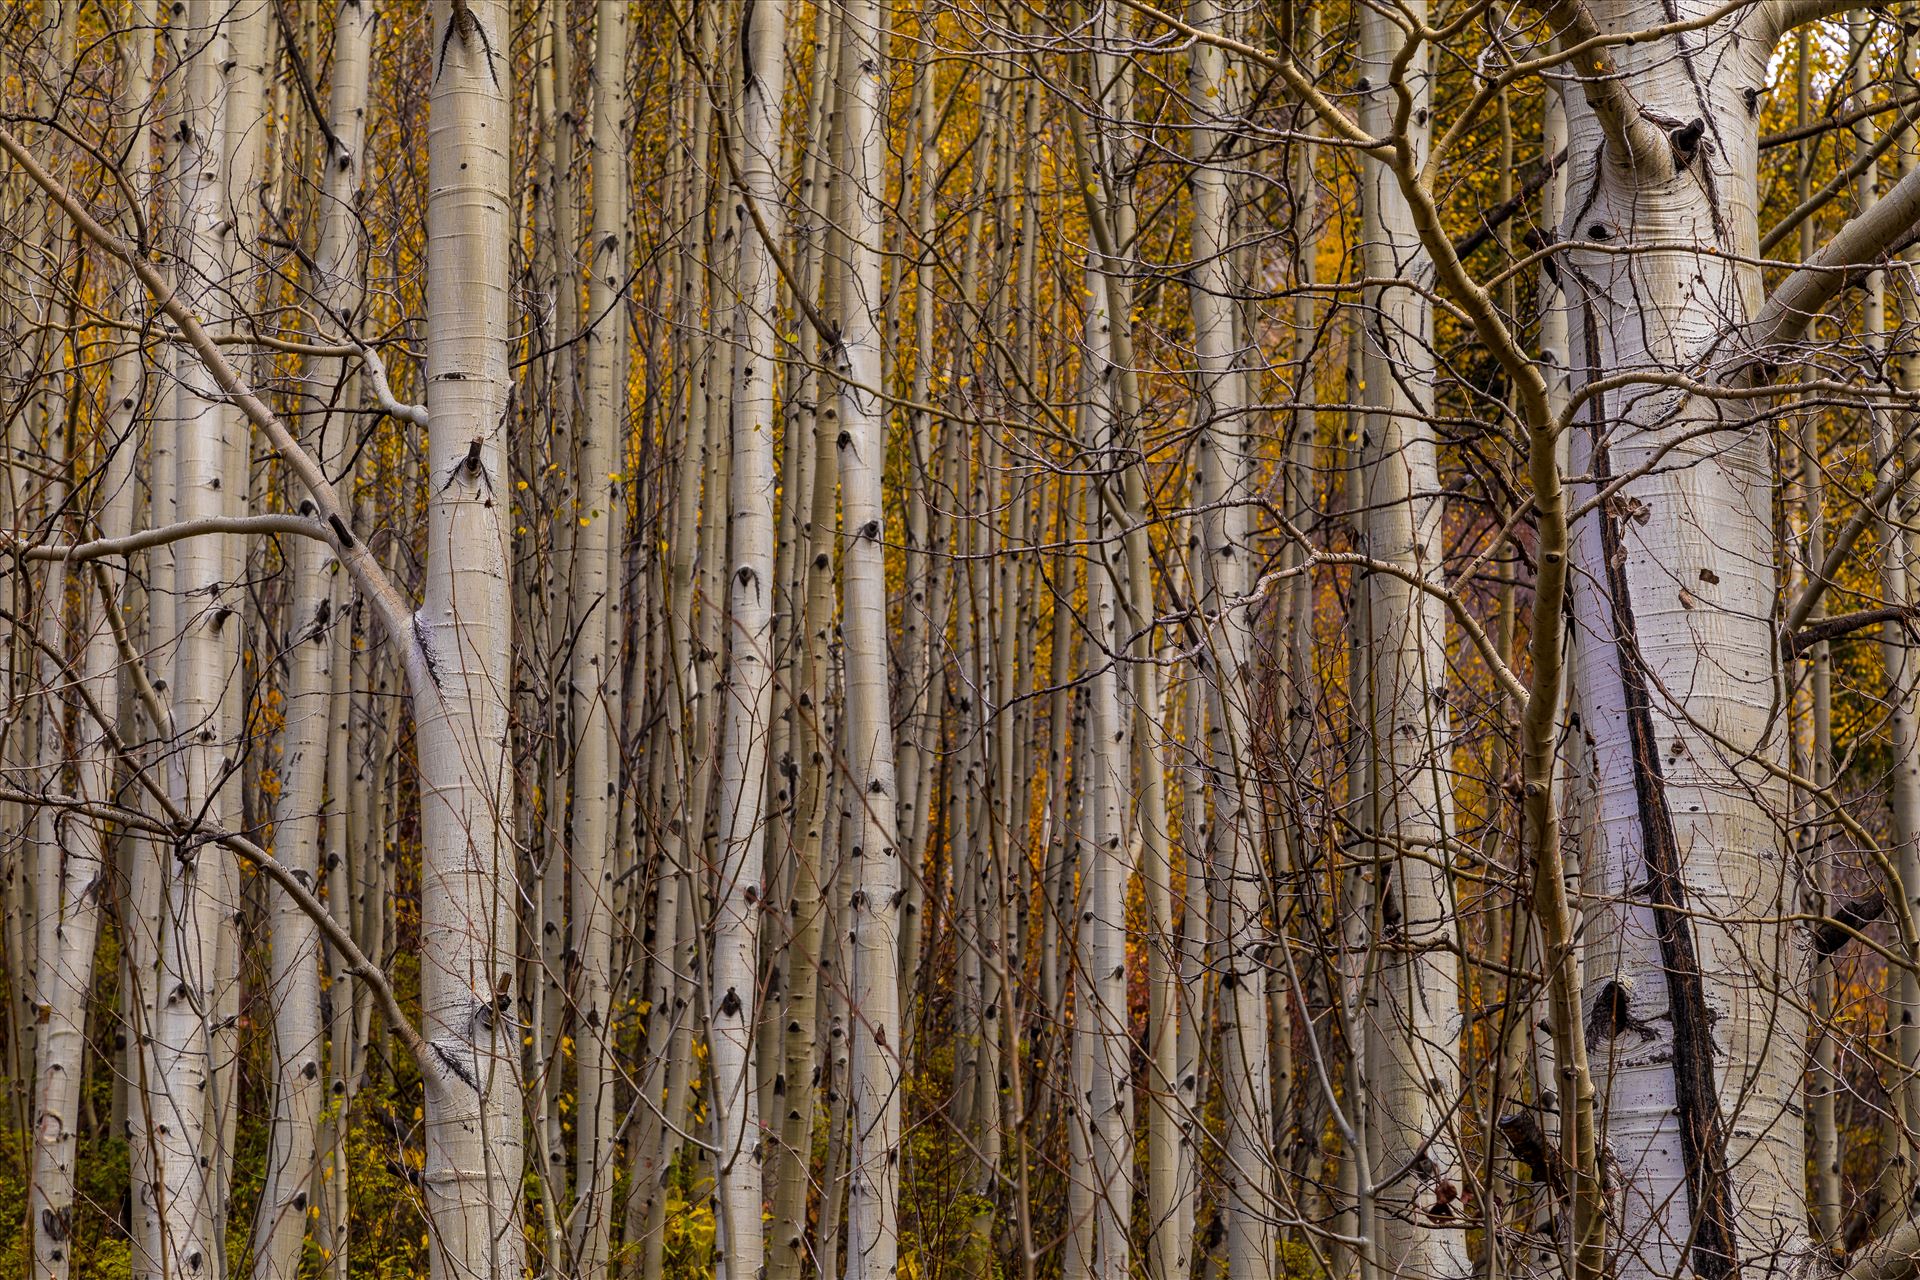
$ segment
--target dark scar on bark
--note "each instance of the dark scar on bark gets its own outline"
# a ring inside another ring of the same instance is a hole
[[[1692,1217],[1693,1269],[1699,1280],[1728,1280],[1738,1274],[1725,1127],[1714,1082],[1712,1021],[1682,881],[1677,835],[1666,792],[1647,681],[1639,649],[1618,514],[1604,509],[1595,515],[1600,521],[1603,562],[1619,658],[1647,877],[1645,889],[1651,904],[1667,984],[1674,1035],[1673,1065],[1683,1160]],[[1613,478],[1606,439],[1607,403],[1604,394],[1593,401],[1590,416],[1595,484],[1603,489]],[[1599,368],[1600,354],[1591,308],[1586,311],[1585,351],[1589,368]]]

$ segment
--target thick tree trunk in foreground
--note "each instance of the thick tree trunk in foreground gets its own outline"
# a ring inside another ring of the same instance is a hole
[[[1773,713],[1776,655],[1771,442],[1741,405],[1647,385],[1593,393],[1572,429],[1576,501],[1591,502],[1599,486],[1620,477],[1620,487],[1577,522],[1574,553],[1578,709],[1591,741],[1599,826],[1585,919],[1588,1038],[1604,1096],[1605,1140],[1619,1163],[1617,1263],[1625,1280],[1691,1270],[1703,1280],[1720,1280],[1750,1266],[1788,1266],[1807,1250],[1806,1175],[1798,1096],[1805,1050],[1805,1007],[1786,993],[1802,991],[1806,951],[1780,919],[1792,910],[1774,815],[1785,812],[1783,720]],[[1564,238],[1574,393],[1626,373],[1685,375],[1760,308],[1760,272],[1739,258],[1756,254],[1757,119],[1741,96],[1767,80],[1766,10],[1747,9],[1697,32],[1616,48],[1607,77],[1564,91],[1571,157],[1584,157],[1572,169]],[[1615,70],[1639,98],[1695,125],[1666,134],[1621,112]],[[1601,31],[1640,25],[1645,14],[1630,7],[1597,11]],[[1616,240],[1654,246],[1626,256],[1603,251]],[[1697,240],[1718,253],[1669,247]]]
[[[519,1033],[510,1016],[515,939],[511,793],[507,747],[510,589],[505,465],[508,393],[508,216],[507,7],[502,0],[441,1],[434,6],[427,246],[428,533],[426,599],[413,621],[427,683],[412,690],[417,724],[423,846],[421,983],[426,1038],[444,1073],[427,1097],[424,1187],[436,1275],[449,1280],[519,1275],[521,1266],[520,1185],[523,1158]]]

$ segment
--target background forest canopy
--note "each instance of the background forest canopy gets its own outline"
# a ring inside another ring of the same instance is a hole
[[[1799,0],[1070,0],[9,0],[0,16],[0,1272],[37,1277],[731,1277],[735,1280],[1630,1280],[1920,1276],[1920,100],[1920,10]]]

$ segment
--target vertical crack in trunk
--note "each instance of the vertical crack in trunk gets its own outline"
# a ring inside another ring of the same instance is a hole
[[[1681,876],[1680,853],[1653,725],[1651,703],[1638,645],[1618,514],[1610,506],[1600,512],[1602,548],[1623,689],[1650,902],[1667,985],[1674,1036],[1673,1069],[1681,1131],[1682,1155],[1690,1202],[1693,1267],[1700,1280],[1730,1280],[1738,1274],[1726,1135],[1713,1073],[1712,1023]],[[1607,414],[1604,396],[1593,405],[1593,470],[1596,486],[1603,488],[1613,479],[1605,433]],[[1592,313],[1588,313],[1587,340],[1590,367],[1599,367]]]

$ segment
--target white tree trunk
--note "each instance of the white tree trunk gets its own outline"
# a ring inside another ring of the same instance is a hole
[[[1462,1181],[1455,1105],[1460,1087],[1461,994],[1448,875],[1434,857],[1452,833],[1450,746],[1443,711],[1447,675],[1445,618],[1440,601],[1393,574],[1375,573],[1366,578],[1371,622],[1371,718],[1366,730],[1374,758],[1370,808],[1361,821],[1376,837],[1370,946],[1377,948],[1365,996],[1367,1046],[1364,1075],[1369,1090],[1374,1175],[1391,1179],[1373,1189],[1380,1235],[1374,1242],[1376,1264],[1389,1273],[1439,1278],[1465,1275],[1469,1267],[1457,1193]],[[1415,287],[1371,288],[1364,314],[1366,535],[1367,554],[1438,582],[1443,566],[1441,535],[1444,512],[1433,435],[1423,420],[1435,412],[1432,307]],[[1403,127],[1418,164],[1425,158],[1429,85],[1425,50],[1398,67],[1405,39],[1399,24],[1371,9],[1361,15],[1362,126],[1391,130],[1397,111],[1411,111]],[[1406,200],[1385,164],[1363,161],[1363,252],[1367,279],[1425,281],[1433,275]]]
[[[1802,948],[1781,918],[1792,912],[1776,830],[1785,788],[1766,767],[1784,762],[1783,722],[1773,714],[1776,652],[1771,440],[1740,408],[1652,386],[1599,393],[1582,407],[1572,432],[1576,501],[1586,502],[1613,477],[1632,477],[1576,524],[1572,579],[1577,627],[1576,704],[1591,741],[1598,828],[1585,911],[1587,1028],[1611,1153],[1619,1163],[1616,1267],[1625,1280],[1691,1271],[1716,1280],[1748,1265],[1785,1266],[1807,1249],[1806,1176],[1799,1102],[1805,1031]],[[1746,10],[1697,32],[1615,48],[1610,69],[1581,92],[1563,87],[1572,164],[1560,275],[1568,285],[1570,365],[1576,395],[1600,377],[1685,371],[1760,307],[1756,217],[1757,121],[1742,92],[1766,82],[1770,39],[1754,39],[1763,10]],[[1656,131],[1649,140],[1609,113],[1608,82],[1631,83],[1636,98],[1703,125],[1691,154]],[[1602,33],[1642,26],[1644,10],[1611,4],[1592,11]],[[1621,241],[1660,246],[1625,255],[1608,251]],[[1709,6],[1684,3],[1674,16],[1692,19]],[[1696,242],[1718,252],[1669,247]]]
[[[576,961],[573,1001],[576,1079],[573,1265],[581,1276],[599,1276],[606,1270],[612,1210],[614,1105],[611,1045],[613,932],[614,709],[607,694],[617,679],[619,633],[610,628],[620,586],[614,567],[625,500],[622,483],[627,395],[625,281],[630,268],[627,250],[628,10],[619,4],[598,7],[593,75],[593,228],[587,257],[588,313],[584,332],[584,414],[576,452],[580,504],[573,549],[571,662],[573,767],[571,852],[572,946]]]
[[[215,1228],[219,1129],[215,1117],[217,1019],[225,976],[217,970],[221,938],[235,911],[223,851],[201,843],[175,852],[164,890],[157,1016],[145,1117],[159,1214],[161,1264],[179,1277],[212,1276],[222,1270],[223,1250]],[[238,584],[229,578],[228,534],[185,539],[172,548],[173,657],[169,709],[175,746],[170,787],[172,803],[211,829],[223,829],[239,807],[231,776],[228,682],[236,678],[239,647]],[[225,278],[218,233],[224,217],[225,93],[221,65],[227,55],[227,6],[214,0],[192,0],[175,37],[190,50],[177,165],[182,293],[206,315],[222,310],[210,285]],[[237,514],[231,475],[233,417],[198,361],[182,361],[177,406],[173,519],[185,521]]]
[[[830,386],[816,368],[820,336],[810,323],[799,326],[798,362],[787,380],[787,431],[810,434],[810,448],[790,440],[792,464],[807,470],[784,478],[783,504],[806,498],[807,508],[795,511],[794,596],[800,614],[793,625],[801,637],[791,658],[793,794],[791,886],[785,908],[791,925],[783,958],[784,994],[780,1067],[774,1090],[779,1130],[775,1148],[768,1280],[799,1280],[813,1245],[807,1232],[813,1150],[822,1075],[822,987],[833,971],[822,960],[828,913],[824,852],[829,832],[838,833],[838,820],[831,807],[838,755],[832,645],[838,622],[833,556],[838,542],[837,398],[819,394]],[[809,302],[818,299],[823,276],[821,218],[827,156],[822,144],[835,81],[832,62],[833,14],[830,6],[818,7],[812,39],[814,63],[806,132],[799,141],[802,201],[792,228],[801,291]]]
[[[639,1236],[638,1274],[654,1280],[662,1273],[667,1174],[679,1149],[687,1073],[683,1052],[691,1013],[690,918],[693,868],[700,853],[704,822],[703,765],[695,620],[695,558],[699,543],[699,508],[703,426],[698,370],[702,357],[699,333],[705,271],[700,258],[699,211],[704,208],[711,108],[704,86],[694,82],[688,89],[687,125],[678,167],[684,200],[675,274],[676,414],[684,424],[677,457],[667,560],[667,673],[662,735],[667,752],[658,807],[666,817],[667,833],[655,909],[655,935],[648,995],[647,1040],[651,1061],[641,1084],[648,1106],[634,1160],[633,1193],[629,1205],[629,1241]],[[698,43],[703,65],[713,52],[711,11],[703,11]]]
[[[717,1259],[722,1277],[751,1280],[761,1272],[765,1258],[762,1218],[763,1149],[753,1057],[758,1008],[756,943],[765,887],[765,808],[771,725],[775,548],[775,339],[779,290],[773,255],[780,250],[779,184],[780,124],[785,82],[784,0],[770,0],[744,9],[738,127],[742,187],[734,218],[739,296],[731,434],[729,615],[719,822],[722,844],[712,932],[712,987],[707,1010],[714,1086],[712,1100],[721,1192],[718,1219]]]
[[[845,7],[840,69],[841,124],[846,140],[846,264],[839,345],[832,355],[840,386],[842,431],[839,442],[843,524],[844,741],[850,769],[852,896],[845,925],[849,940],[851,1118],[846,1280],[887,1280],[897,1268],[902,1018],[898,964],[898,929],[902,871],[895,819],[894,749],[888,681],[886,547],[892,522],[883,491],[887,446],[886,414],[872,389],[881,386],[879,315],[882,304],[879,241],[886,218],[884,180],[887,61],[877,0],[853,0]]]
[[[509,374],[508,226],[509,78],[507,7],[502,0],[439,0],[434,6],[427,243],[428,534],[426,599],[413,621],[426,682],[413,690],[420,774],[422,840],[422,1000],[427,1041],[445,1074],[427,1098],[424,1188],[438,1280],[519,1275],[523,1250],[519,1206],[523,1157],[518,1030],[510,1018],[515,928],[508,734],[510,560],[507,545],[506,441]]]
[[[1092,1277],[1096,1280],[1126,1280],[1130,1272],[1134,1159],[1132,1125],[1132,1044],[1126,970],[1126,907],[1131,868],[1122,812],[1131,774],[1131,738],[1114,657],[1126,650],[1129,627],[1118,604],[1125,568],[1121,529],[1112,509],[1090,512],[1098,556],[1087,568],[1086,609],[1090,634],[1088,776],[1084,826],[1079,844],[1082,906],[1079,921],[1079,971],[1075,1010],[1076,1053],[1087,1064],[1080,1111],[1086,1135],[1087,1168],[1072,1175],[1087,1178],[1094,1198]],[[1089,412],[1090,457],[1107,469],[1122,464],[1113,384],[1120,375],[1114,364],[1107,281],[1097,267],[1089,266],[1084,383],[1092,391]]]
[[[322,1088],[322,1039],[319,927],[290,895],[276,886],[269,891],[272,914],[272,970],[269,990],[273,1017],[275,1076],[274,1110],[265,1188],[255,1220],[255,1280],[292,1280],[308,1223]],[[328,767],[334,735],[334,696],[347,650],[341,636],[349,621],[343,570],[330,544],[311,538],[289,539],[289,635],[283,648],[287,672],[280,794],[275,813],[274,855],[310,888],[318,888],[321,869],[322,822],[333,828],[346,822],[346,795],[329,791]],[[360,304],[357,200],[371,57],[374,11],[364,0],[342,0],[335,12],[329,126],[334,138],[325,160],[314,292],[325,301],[329,322],[348,329]],[[348,454],[345,422],[324,420],[310,446],[330,476],[338,476]],[[320,356],[309,370],[317,401],[325,403],[348,374],[345,360]],[[331,994],[344,1016],[335,1025],[350,1029],[354,988],[340,983]],[[311,519],[319,512],[310,495],[298,494],[294,505]],[[329,878],[329,894],[346,895],[345,874]],[[335,1039],[334,1054],[351,1055],[350,1037]],[[334,1153],[337,1178],[346,1175],[344,1147]],[[335,1126],[344,1124],[345,1094],[336,1100]]]
[[[38,938],[34,951],[35,1042],[32,1167],[27,1210],[32,1239],[32,1275],[64,1280],[71,1265],[76,1150],[86,1026],[103,905],[109,891],[108,829],[106,823],[48,808],[40,813],[42,855],[52,872],[36,885]],[[41,660],[56,667],[43,685],[42,763],[57,786],[61,762],[72,767],[77,794],[92,801],[110,801],[115,764],[108,737],[111,730],[83,710],[77,719],[73,749],[64,749],[60,695],[68,677],[52,657],[72,649],[64,626],[66,566],[49,566],[42,629],[55,646]],[[112,633],[83,565],[74,632],[83,638],[80,677],[89,702],[113,715],[119,706],[115,679],[120,660]],[[133,445],[106,438],[106,476],[97,514],[101,537],[131,533],[134,508]],[[128,74],[123,100],[145,110],[152,63],[152,40],[125,42],[122,59]],[[142,356],[136,347],[116,357],[113,390],[137,397]],[[73,34],[72,8],[58,15],[61,53],[70,57]],[[63,411],[46,424],[50,437],[65,436]],[[64,402],[64,384],[48,396],[50,409]],[[132,167],[143,171],[144,136]],[[53,372],[64,381],[65,355],[56,360]],[[88,471],[78,456],[71,460],[75,476]]]
[[[259,236],[271,121],[268,116],[267,63],[272,10],[266,0],[231,0],[223,7],[228,46],[222,66],[226,97],[220,221],[216,225],[222,276],[220,305],[214,317],[236,342],[257,316],[264,278]],[[224,1251],[239,1115],[239,1089],[243,890],[237,861],[224,855],[217,858],[220,901],[231,905],[220,919],[216,946],[217,1000],[210,1012],[213,1032],[209,1126],[216,1135],[209,1181],[215,1236]],[[245,538],[223,538],[223,580],[231,584],[233,615],[231,677],[226,681],[224,717],[234,738],[231,821],[244,822],[248,775],[242,737],[248,718],[249,685],[244,660],[254,610],[245,586],[249,578],[249,546]],[[226,454],[220,484],[230,514],[242,514],[252,507],[252,426],[238,404],[223,403]],[[254,380],[257,353],[235,346],[236,363]]]
[[[1235,1280],[1262,1280],[1272,1274],[1275,1259],[1270,1141],[1272,1111],[1264,969],[1267,947],[1262,902],[1260,790],[1250,773],[1254,654],[1247,602],[1250,569],[1245,502],[1251,491],[1252,423],[1234,333],[1234,290],[1228,174],[1222,164],[1199,164],[1192,174],[1193,234],[1191,307],[1205,425],[1199,436],[1203,601],[1211,623],[1206,658],[1212,693],[1208,751],[1213,809],[1214,889],[1221,911],[1220,1072],[1226,1121],[1226,1211],[1228,1267]],[[1230,82],[1217,45],[1195,48],[1199,84],[1220,86],[1221,114],[1231,117],[1238,78]],[[1201,29],[1218,30],[1218,11],[1203,1],[1191,13]],[[1199,142],[1212,155],[1216,141],[1208,131]]]
[[[776,1234],[769,1273],[772,1280],[796,1280],[807,1252],[807,1205],[816,1107],[820,961],[825,912],[821,854],[829,823],[833,763],[838,757],[829,700],[835,608],[832,552],[837,539],[837,461],[834,441],[839,415],[829,412],[816,415],[811,512],[807,523],[804,680],[797,697],[794,737],[799,774],[795,817],[792,934],[785,960],[787,983],[780,1095],[781,1107],[773,1228]]]

